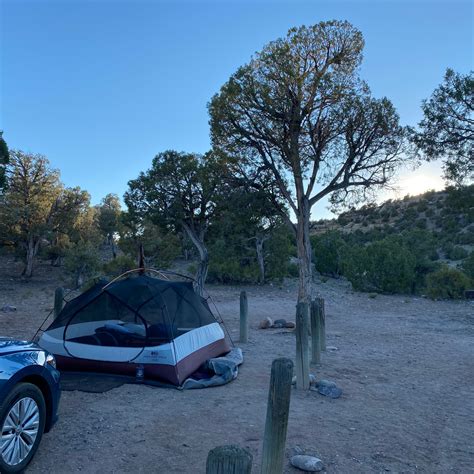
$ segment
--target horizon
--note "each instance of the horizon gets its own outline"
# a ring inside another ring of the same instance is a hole
[[[43,154],[49,158],[52,167],[60,170],[63,182],[67,187],[79,186],[90,193],[94,205],[108,193],[115,193],[122,199],[128,181],[147,169],[156,154],[167,149],[204,153],[210,148],[207,103],[238,67],[248,62],[251,56],[268,42],[285,35],[290,27],[332,19],[347,19],[363,32],[366,44],[360,76],[367,81],[375,97],[387,96],[395,105],[403,125],[416,125],[422,116],[421,104],[441,82],[448,66],[463,74],[472,69],[472,3],[464,1],[426,2],[275,2],[270,10],[267,2],[234,1],[224,5],[213,2],[132,2],[22,1],[2,0],[1,5],[1,34],[2,62],[0,127],[10,148]],[[426,163],[416,170],[402,170],[397,181],[399,192],[383,191],[377,201],[444,188],[440,163]],[[318,204],[312,214],[312,220],[332,217],[325,201]]]

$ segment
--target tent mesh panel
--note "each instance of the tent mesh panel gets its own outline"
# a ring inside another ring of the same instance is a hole
[[[173,282],[161,280],[145,275],[137,275],[105,285],[100,282],[66,304],[62,311],[48,329],[65,328],[64,337],[66,341],[77,342],[94,345],[132,347],[155,346],[169,341],[190,330],[212,323],[216,321],[205,301],[195,293],[191,282]]]

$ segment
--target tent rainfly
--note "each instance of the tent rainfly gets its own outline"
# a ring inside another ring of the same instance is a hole
[[[138,367],[143,367],[145,379],[165,381],[179,386],[207,360],[228,353],[230,348],[220,324],[216,320],[206,301],[194,292],[192,282],[180,282],[163,280],[144,274],[135,274],[114,280],[110,283],[99,282],[77,297],[68,302],[55,320],[42,335],[38,342],[41,347],[55,355],[60,370],[102,372],[127,375],[135,375]]]

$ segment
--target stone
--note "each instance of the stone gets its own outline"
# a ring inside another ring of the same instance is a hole
[[[272,327],[273,323],[272,319],[270,317],[266,317],[266,318],[262,320],[259,324],[259,328],[262,329],[266,329]]]
[[[279,323],[274,323],[272,326],[272,328],[278,329],[286,327],[283,324]]]
[[[316,376],[312,374],[309,374],[309,377],[310,385],[315,385],[317,383]]]
[[[274,325],[281,324],[283,328],[286,324],[286,320],[284,319],[278,319],[274,321]]]
[[[285,328],[287,328],[292,329],[296,327],[296,324],[294,322],[288,321],[287,323],[286,321]]]
[[[329,351],[336,351],[339,349],[335,346],[328,346],[325,348]]]
[[[291,456],[290,461],[291,465],[303,471],[310,472],[319,472],[324,469],[324,465],[321,459],[313,456],[305,455],[297,454],[299,455]]]
[[[342,394],[342,389],[339,388],[334,382],[323,379],[316,383],[316,385],[317,391],[322,395],[335,399],[339,398]]]
[[[10,305],[6,304],[8,305],[4,305],[1,309],[2,312],[14,312],[18,309],[14,306]]]

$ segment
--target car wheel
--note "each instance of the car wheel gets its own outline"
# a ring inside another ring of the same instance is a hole
[[[15,473],[22,472],[34,456],[42,437],[45,425],[46,409],[45,401],[41,391],[35,385],[28,383],[17,384],[0,406],[0,473]]]

